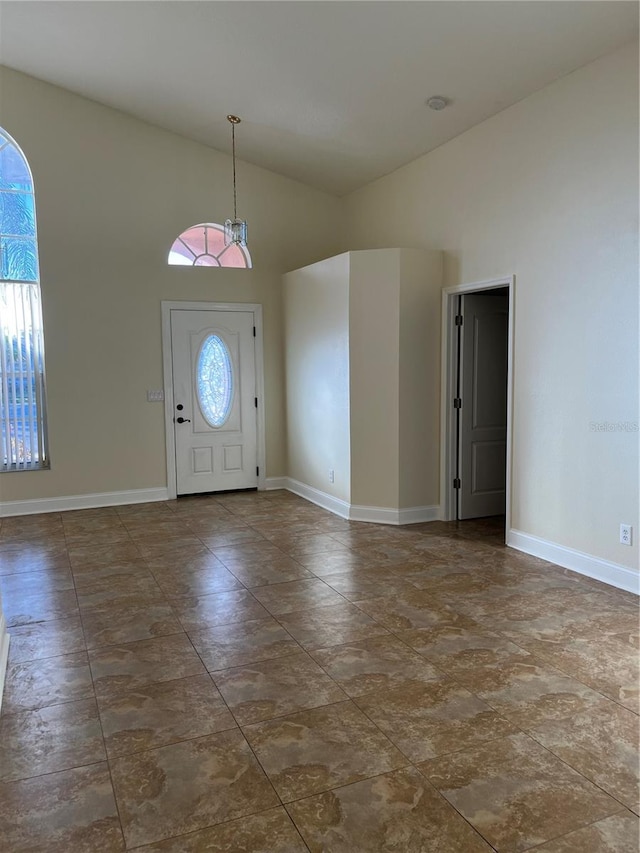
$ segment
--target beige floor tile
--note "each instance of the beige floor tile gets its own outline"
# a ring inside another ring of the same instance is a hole
[[[0,550],[0,575],[4,576],[17,573],[41,571],[55,571],[59,569],[69,568],[70,564],[69,555],[65,543],[55,542],[49,545],[39,545],[27,544],[20,549]]]
[[[265,618],[269,615],[267,610],[246,590],[236,590],[227,592],[205,595],[194,598],[173,599],[173,610],[183,627],[187,631],[198,631],[211,627]]]
[[[173,574],[178,576],[185,573],[218,567],[223,565],[201,541],[199,545],[186,547],[181,554],[160,555],[156,557],[145,560],[145,566],[155,575]]]
[[[134,519],[126,521],[124,525],[129,535],[135,542],[148,543],[164,539],[194,535],[194,531],[188,526],[184,520],[173,515],[168,518],[163,517],[159,519],[151,521],[139,520]]]
[[[99,700],[100,716],[107,752],[110,758],[117,756],[159,747],[183,740],[200,737],[236,727],[236,722],[208,674],[145,685],[130,692]]]
[[[404,595],[385,596],[359,601],[357,606],[385,627],[395,632],[414,628],[429,627],[437,624],[450,615],[450,611],[439,602],[430,594],[416,590],[415,592]]]
[[[320,577],[332,574],[348,572],[359,569],[365,570],[383,565],[388,566],[390,561],[381,558],[375,559],[370,555],[365,555],[351,550],[346,551],[329,552],[298,555],[297,561],[314,574]]]
[[[89,531],[77,532],[65,531],[65,538],[67,547],[73,552],[86,548],[119,545],[119,544],[126,545],[131,542],[130,534],[124,526],[110,526]]]
[[[635,714],[610,700],[603,699],[596,704],[563,720],[547,719],[527,731],[533,738],[587,778],[631,809],[640,800],[640,765],[638,759],[640,732],[640,722]]]
[[[212,675],[218,688],[241,726],[302,710],[342,701],[347,698],[344,692],[306,652],[216,672]]]
[[[231,667],[245,665],[288,655],[301,651],[300,647],[287,631],[272,616],[268,618],[218,626],[189,632],[189,637],[208,670],[213,672]]]
[[[94,568],[107,567],[113,564],[122,564],[141,561],[142,554],[132,540],[128,542],[113,545],[89,546],[77,547],[69,550],[69,558],[73,572],[85,570],[90,567]]]
[[[271,614],[276,616],[317,607],[344,604],[345,600],[342,596],[320,579],[314,578],[307,580],[299,580],[285,583],[281,583],[252,589],[252,593]]]
[[[373,722],[380,727],[411,761],[417,762],[433,757],[458,751],[517,731],[516,726],[474,695],[460,686],[447,680],[441,680],[399,689],[370,694],[356,699],[356,703]]]
[[[608,817],[596,822],[589,826],[575,831],[535,848],[535,853],[576,853],[580,850],[584,853],[635,853],[640,847],[640,821],[636,815],[627,812]]]
[[[95,648],[139,641],[172,634],[183,633],[183,629],[172,608],[168,602],[139,600],[125,605],[110,604],[83,611],[82,621],[87,648]]]
[[[126,576],[151,577],[151,574],[142,558],[138,557],[109,563],[87,564],[74,564],[72,571],[76,590],[81,593],[86,589],[92,587],[97,583],[107,581],[111,578],[121,578]]]
[[[79,615],[58,620],[34,623],[18,627],[13,627],[10,633],[9,664],[69,654],[86,650],[81,621]]]
[[[526,639],[522,644],[539,658],[546,660],[554,666],[637,713],[640,712],[640,658],[637,647],[634,642],[634,632],[619,634],[596,638],[576,638],[565,640],[542,640]]]
[[[516,734],[472,749],[424,762],[420,767],[428,779],[484,838],[501,853],[516,853],[575,830],[620,811],[619,803],[602,791],[526,735]]]
[[[232,570],[234,566],[251,565],[258,565],[265,562],[284,559],[288,556],[278,547],[267,541],[256,541],[245,543],[239,543],[228,545],[222,545],[211,549],[217,558],[221,560],[226,567]]]
[[[137,848],[137,853],[203,853],[208,850],[223,853],[307,853],[307,848],[284,808],[280,807],[249,816],[176,838]]]
[[[348,547],[329,534],[316,532],[304,534],[283,533],[279,531],[265,532],[266,537],[275,545],[294,558],[311,554],[344,551]]]
[[[97,696],[102,700],[125,692],[129,692],[156,682],[170,681],[195,675],[203,675],[207,672],[185,633],[92,650],[88,652]]]
[[[214,533],[210,532],[206,533],[199,529],[191,527],[195,533],[210,550],[214,552],[219,548],[240,544],[266,541],[263,535],[258,531],[250,527],[246,527],[242,529],[232,530],[225,529]]]
[[[394,596],[405,594],[414,594],[416,589],[410,580],[395,576],[389,566],[366,570],[356,570],[323,576],[324,581],[348,600],[354,602],[379,597],[383,595]]]
[[[5,782],[39,775],[104,761],[106,757],[97,706],[94,698],[2,715],[0,719],[0,781]]]
[[[46,621],[58,620],[66,617],[77,616],[79,612],[75,589],[56,591],[23,593],[19,592],[9,592],[2,595],[2,607],[7,626],[10,627]]]
[[[114,759],[111,763],[112,778],[125,837],[129,848],[184,834],[270,808],[279,804],[277,797],[241,733],[237,729]]]
[[[61,524],[58,528],[25,530],[12,532],[7,530],[0,533],[0,553],[9,552],[15,550],[25,550],[29,548],[43,546],[47,548],[62,547],[66,545],[66,540]]]
[[[107,764],[102,763],[0,785],[0,837],[7,853],[91,853],[119,853],[125,849]]]
[[[366,640],[312,651],[311,655],[346,692],[351,698],[374,692],[385,692],[398,688],[408,688],[428,682],[441,679],[441,672],[396,637],[383,636]]]
[[[293,637],[306,649],[326,647],[333,644],[341,644],[389,633],[386,629],[354,605],[346,602],[343,604],[321,607],[294,613],[279,615],[278,620]]]
[[[94,691],[87,654],[84,652],[40,659],[11,664],[7,669],[2,708],[2,714],[23,710],[34,709],[76,700],[93,698]]]
[[[154,572],[154,576],[163,593],[170,599],[175,598],[195,597],[233,590],[242,589],[242,584],[237,578],[217,561],[210,566],[192,570],[181,568],[162,571],[158,568]]]
[[[576,589],[554,589],[543,592],[533,592],[514,597],[499,604],[501,612],[494,613],[491,617],[493,628],[518,643],[527,640],[567,640],[592,637],[597,639],[624,631],[637,629],[639,616],[637,608],[617,602],[608,595],[588,589],[576,584]]]
[[[283,554],[283,555],[262,562],[234,563],[231,568],[232,572],[245,587],[252,589],[258,587],[263,587],[270,584],[280,584],[292,581],[316,578],[313,574],[291,558]]]
[[[261,534],[257,534],[251,527],[242,521],[233,517],[225,510],[220,509],[222,514],[212,516],[189,513],[185,512],[181,514],[190,530],[200,538],[228,535],[233,538],[229,539],[228,544],[232,544],[236,541],[243,541],[242,539],[236,540],[235,535],[250,534],[256,534],[251,541],[257,541],[262,538]]]
[[[189,531],[184,533],[168,536],[153,537],[148,540],[135,540],[135,544],[144,560],[152,560],[161,556],[169,557],[172,556],[179,560],[186,550],[192,548],[200,548],[203,544],[200,539]]]
[[[454,676],[465,686],[521,728],[526,729],[544,720],[570,719],[573,715],[601,701],[601,695],[572,677],[568,676],[527,653],[508,658],[497,665],[491,665]]]
[[[244,729],[245,735],[282,800],[287,802],[389,771],[407,765],[407,760],[374,724],[351,702],[344,702],[298,713],[248,726]]]
[[[74,589],[74,579],[69,567],[50,569],[43,571],[24,572],[10,575],[0,575],[0,592],[3,597],[36,594],[41,595]]]
[[[373,853],[377,851],[396,851],[404,853],[491,853],[491,848],[426,780],[415,768],[406,768],[342,787],[289,804],[287,808],[312,853]]]
[[[493,666],[500,666],[501,662],[511,660],[515,655],[525,659],[527,655],[525,650],[503,637],[492,632],[469,617],[453,611],[443,613],[442,618],[432,626],[398,632],[399,637],[418,652],[449,675],[462,681],[466,675],[472,675]]]
[[[82,587],[77,593],[78,604],[82,612],[93,608],[111,605],[124,607],[134,605],[142,601],[151,603],[155,602],[166,603],[166,597],[151,574],[127,574],[117,575],[101,579]]]

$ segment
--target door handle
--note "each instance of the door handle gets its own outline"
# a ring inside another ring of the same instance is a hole
[[[176,420],[178,421],[176,422],[181,424],[187,422],[191,422],[190,419],[187,419],[182,417],[178,417]]]

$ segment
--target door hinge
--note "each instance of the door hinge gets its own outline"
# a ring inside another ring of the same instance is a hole
[[[258,398],[256,397],[254,397],[254,401],[255,407],[256,409],[258,406]]]
[[[453,485],[454,489],[460,489],[461,487],[461,482],[460,478],[455,478],[453,481]]]
[[[253,326],[253,337],[256,337],[256,328],[257,327]]]
[[[455,325],[458,326],[462,326],[463,324],[463,315],[459,314],[455,316]]]
[[[461,398],[454,398],[453,403],[454,408],[457,409],[461,409],[462,407],[462,402]]]
[[[256,467],[256,476],[259,476],[259,467]]]

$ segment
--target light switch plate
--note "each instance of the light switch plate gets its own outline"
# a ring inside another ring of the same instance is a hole
[[[147,402],[164,402],[164,394],[163,390],[147,390]]]

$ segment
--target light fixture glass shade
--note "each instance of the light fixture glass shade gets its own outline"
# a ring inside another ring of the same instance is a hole
[[[238,219],[227,219],[224,224],[224,234],[225,246],[238,245],[246,248],[247,244],[247,225],[246,221]]]

